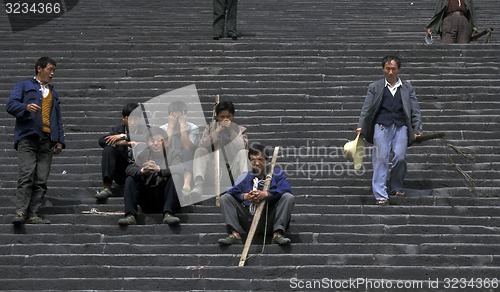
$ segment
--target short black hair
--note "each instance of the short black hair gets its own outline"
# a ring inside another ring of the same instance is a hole
[[[170,114],[176,112],[187,113],[188,109],[187,105],[182,101],[181,100],[177,100],[169,104],[168,109],[168,114]]]
[[[382,61],[382,68],[384,68],[386,63],[389,63],[394,60],[397,63],[398,69],[401,68],[401,60],[398,56],[392,55],[388,55],[384,57]]]
[[[248,153],[248,157],[250,160],[250,156],[255,156],[261,154],[263,154],[266,159],[269,157],[268,150],[267,152],[267,147],[259,143],[255,142],[256,143],[251,143]]]
[[[146,141],[148,141],[155,135],[161,135],[165,141],[166,139],[167,141],[168,136],[166,131],[161,128],[156,126],[151,126],[147,132],[146,130]]]
[[[216,115],[219,115],[219,113],[225,110],[229,111],[233,116],[235,113],[235,109],[234,104],[230,101],[223,100],[225,101],[221,101],[216,105],[215,110]]]
[[[122,116],[124,117],[129,117],[133,110],[139,106],[138,103],[128,103],[123,107],[122,112]]]
[[[51,58],[45,56],[38,59],[35,65],[35,75],[39,74],[37,69],[39,66],[43,69],[47,67],[50,63],[51,64],[55,66],[56,66],[56,62]]]

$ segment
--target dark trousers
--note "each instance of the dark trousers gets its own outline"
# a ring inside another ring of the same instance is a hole
[[[180,206],[177,194],[175,189],[174,180],[177,175],[172,176],[166,182],[155,187],[150,187],[145,185],[141,178],[135,178],[131,176],[128,176],[125,181],[124,195],[125,215],[130,214],[137,215],[139,205],[144,213],[169,213],[174,214],[179,210]]]
[[[224,28],[226,28],[228,36],[236,35],[237,4],[238,0],[213,0],[213,37],[224,37]]]
[[[294,199],[293,195],[289,193],[284,193],[278,201],[273,204],[268,206],[267,221],[267,231],[266,228],[266,220],[265,207],[257,229],[257,233],[262,233],[265,231],[269,234],[275,231],[285,232],[288,228],[291,219],[291,215],[294,205]],[[220,197],[220,206],[227,228],[227,233],[230,233],[234,230],[241,234],[248,232],[251,226],[253,218],[249,212],[249,208],[245,207],[236,199],[231,195],[225,194]]]
[[[128,159],[118,150],[114,146],[106,145],[103,149],[101,163],[103,183],[111,185],[113,181],[120,185],[124,184],[126,176],[125,171],[129,163]]]
[[[17,154],[18,156],[18,167],[19,177],[16,195],[16,210],[32,215],[37,213],[41,204],[43,198],[47,192],[47,182],[50,172],[53,154],[50,139],[48,135],[40,137],[35,134],[22,139],[18,144]]]
[[[457,14],[453,14],[444,18],[443,22],[441,43],[469,43],[472,33],[470,24],[468,20],[465,16]]]

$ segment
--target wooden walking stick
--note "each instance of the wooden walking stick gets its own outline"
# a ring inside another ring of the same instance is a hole
[[[260,220],[261,215],[266,204],[267,204],[267,200],[265,200],[260,202],[254,215],[253,219],[242,253],[241,258],[240,256],[239,266],[244,266],[246,261],[249,250],[254,236]],[[265,183],[262,191],[267,191],[271,183],[274,170],[279,151],[279,146],[276,146],[274,149],[270,170],[266,177]]]
[[[220,208],[220,163],[219,161],[220,155],[219,148],[218,150],[212,142],[212,149],[214,152],[214,189],[216,200],[216,206]],[[220,100],[220,99],[219,95],[216,95],[214,108],[213,109],[212,121],[216,121],[216,113],[215,109],[218,104],[219,104]]]

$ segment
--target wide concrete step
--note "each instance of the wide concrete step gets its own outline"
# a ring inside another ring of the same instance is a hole
[[[374,289],[391,285],[391,287],[404,287],[413,291],[429,290],[446,285],[450,287],[452,283],[446,283],[444,279],[459,278],[465,273],[472,279],[478,277],[482,279],[488,278],[489,288],[484,291],[493,291],[497,288],[491,288],[491,280],[499,270],[493,267],[433,267],[428,269],[424,266],[416,267],[403,267],[379,266],[375,273],[372,266],[348,266],[344,265],[324,267],[319,265],[312,266],[283,266],[278,269],[274,267],[202,267],[195,266],[184,268],[143,266],[132,270],[128,267],[105,267],[91,266],[86,268],[68,267],[66,271],[62,268],[56,270],[49,279],[34,277],[25,279],[21,281],[17,278],[9,278],[3,281],[5,289],[29,289],[35,285],[41,290],[58,288],[63,289],[76,290],[81,288],[81,284],[84,280],[86,289],[97,290],[141,290],[216,290],[229,287],[234,290],[265,290],[271,287],[281,291],[297,288],[316,287],[335,289],[335,287],[352,287],[349,289]],[[72,274],[79,274],[79,277],[73,277]],[[241,277],[242,271],[247,276]],[[92,277],[85,277],[87,274]]]
[[[55,268],[70,267],[98,267],[102,266],[125,267],[141,267],[145,266],[158,267],[193,266],[235,266],[239,261],[240,255],[236,254],[187,254],[183,255],[167,254],[130,255],[108,254],[95,254],[73,255],[69,254],[53,255],[40,254],[27,257],[18,255],[4,256],[2,267],[7,271],[12,271],[21,267],[45,266],[47,262],[56,260],[58,264]],[[294,254],[290,257],[304,265],[357,266],[382,265],[406,267],[411,266],[423,266],[430,263],[437,267],[443,267],[451,265],[463,267],[472,266],[479,267],[498,266],[499,256],[479,255],[394,255],[352,254],[348,255],[322,254]],[[286,258],[276,254],[263,252],[253,255],[247,262],[252,265],[258,265],[279,266],[286,265]]]

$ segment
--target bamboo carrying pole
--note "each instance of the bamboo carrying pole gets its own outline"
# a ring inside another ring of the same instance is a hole
[[[251,244],[260,220],[261,215],[266,204],[268,200],[263,200],[265,201],[260,202],[254,215],[251,227],[250,228],[239,263],[239,266],[244,266],[246,261]],[[266,177],[266,180],[264,186],[263,191],[267,191],[269,189],[274,171],[274,169],[278,155],[279,151],[279,146],[276,146],[274,149],[270,170]]]

